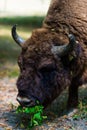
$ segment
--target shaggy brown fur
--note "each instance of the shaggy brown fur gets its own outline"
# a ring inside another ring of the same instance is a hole
[[[42,28],[42,29],[35,30],[32,34],[31,38],[28,39],[25,43],[22,49],[22,52],[19,58],[19,61],[18,61],[21,71],[17,84],[19,93],[18,92],[18,96],[23,97],[33,98],[34,102],[35,100],[39,100],[41,104],[43,104],[45,107],[53,101],[67,86],[71,86],[70,89],[71,89],[70,92],[68,104],[74,106],[76,106],[78,102],[78,94],[77,89],[79,84],[80,85],[81,84],[80,79],[81,75],[82,76],[84,68],[85,68],[85,56],[83,50],[80,45],[81,44],[77,44],[73,51],[67,55],[61,58],[56,55],[52,54],[51,49],[53,44],[58,46],[64,44],[64,42],[69,42],[67,37],[64,35],[60,33],[61,34],[57,34],[56,32],[51,31],[47,29]],[[73,87],[72,89],[72,84],[75,84]],[[76,94],[75,92],[73,93],[72,91],[76,91]],[[72,82],[75,81],[76,79],[76,83]],[[73,103],[70,102],[72,101]]]
[[[69,94],[68,105],[69,107],[73,107],[77,106],[78,102],[78,87],[83,84],[87,82],[87,55],[86,38],[83,29],[80,35],[80,27],[82,30],[82,26],[79,27],[75,29],[75,25],[74,21],[72,24],[71,20],[72,22],[70,15],[73,13],[69,13],[67,9],[68,9],[69,5],[71,5],[70,2],[68,4],[66,0],[59,1],[61,0],[52,0],[47,16],[44,21],[43,27],[34,31],[33,32],[31,37],[26,41],[22,47],[22,51],[18,61],[20,68],[21,72],[17,82],[18,92],[18,96],[21,97],[26,97],[29,99],[33,100],[33,104],[30,106],[35,105],[36,101],[37,100],[46,107],[49,104],[68,86],[69,88]],[[51,50],[51,49],[53,45],[59,46],[64,44],[69,43],[66,33],[70,33],[68,32],[72,32],[77,35],[76,36],[77,40],[81,43],[77,43],[76,45],[71,52],[66,55],[62,57],[53,54]],[[76,26],[77,27],[79,19],[72,17],[73,19],[78,20]],[[74,8],[70,8],[72,12],[72,10]],[[86,23],[83,25],[86,26]],[[20,104],[23,105],[27,105],[25,104]],[[63,12],[63,8],[65,9]],[[80,0],[78,1],[81,2]],[[73,14],[74,15],[75,11]]]
[[[86,58],[87,58],[87,0],[51,0],[51,3],[46,17],[45,18],[44,22],[43,23],[43,27],[47,27],[46,28],[55,30],[58,34],[60,32],[64,34],[65,34],[69,33],[74,34],[78,42],[79,41],[81,45],[82,43],[82,47],[83,47]],[[87,71],[86,74],[87,76]]]
[[[75,34],[75,35],[77,39],[77,40],[81,42],[82,40],[87,46],[87,7],[86,9],[87,5],[87,0],[51,0],[51,3],[46,17],[45,18],[43,26],[48,28],[52,28],[56,30],[57,31],[61,31],[63,32],[67,31],[69,33]]]
[[[45,18],[44,22],[43,23],[43,27],[53,30],[58,33],[60,32],[64,34],[70,33],[75,35],[75,36],[77,40],[81,45],[84,51],[85,55],[85,60],[86,58],[85,62],[86,66],[87,66],[87,7],[86,9],[87,5],[87,0],[67,0],[69,1],[65,0],[51,0],[51,3],[46,17]],[[87,67],[86,67],[85,71],[83,75],[83,81],[87,83]]]

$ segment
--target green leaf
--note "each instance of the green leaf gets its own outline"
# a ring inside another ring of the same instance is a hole
[[[35,112],[35,108],[31,107],[33,108],[26,108],[24,112],[27,113],[33,114]]]
[[[17,113],[23,112],[23,107],[19,106],[18,107],[16,110],[16,114]]]
[[[75,120],[79,119],[79,115],[74,115],[73,118]]]
[[[42,116],[43,119],[47,119],[47,116]]]
[[[38,121],[34,120],[33,121],[34,126],[35,126],[39,125]]]
[[[42,120],[41,113],[40,112],[35,114],[34,113],[33,119],[38,120]]]

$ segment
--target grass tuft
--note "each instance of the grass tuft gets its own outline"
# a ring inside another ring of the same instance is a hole
[[[73,114],[73,119],[76,120],[83,119],[87,120],[87,97],[83,98],[83,99],[79,101],[78,110],[78,111],[74,116]]]

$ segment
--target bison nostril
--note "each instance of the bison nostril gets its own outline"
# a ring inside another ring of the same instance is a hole
[[[18,97],[16,98],[18,102],[30,102],[31,100],[27,98],[23,97]]]
[[[22,98],[21,100],[21,97],[17,97],[16,100],[19,102],[21,102]]]
[[[31,106],[35,105],[34,101],[31,99],[30,99],[23,97],[19,97],[19,96],[16,98],[17,100],[20,104],[20,105],[25,106]]]

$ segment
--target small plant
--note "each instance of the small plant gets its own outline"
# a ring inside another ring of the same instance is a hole
[[[29,114],[30,119],[28,123],[28,128],[31,128],[38,125],[41,125],[44,119],[47,119],[47,116],[43,116],[43,106],[41,105],[35,105],[37,106],[30,107],[26,107],[18,106],[17,111],[16,109],[16,113],[20,113]]]
[[[77,120],[80,119],[80,115],[79,114],[75,114],[74,116],[73,114],[73,120]]]
[[[74,115],[73,114],[73,118],[74,120],[83,119],[83,118],[87,120],[87,98],[83,98],[85,99],[81,99],[83,100],[79,102],[78,108],[78,112]]]

